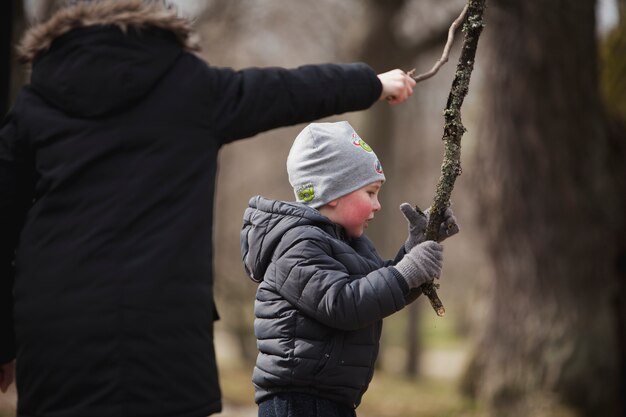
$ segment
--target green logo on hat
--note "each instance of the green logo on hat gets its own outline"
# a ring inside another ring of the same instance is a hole
[[[352,141],[353,145],[360,147],[364,150],[368,152],[373,152],[373,149],[355,133],[353,133],[352,136]]]
[[[310,185],[307,185],[297,190],[296,193],[298,200],[305,202],[309,202],[314,199],[315,195],[314,191],[314,187]]]

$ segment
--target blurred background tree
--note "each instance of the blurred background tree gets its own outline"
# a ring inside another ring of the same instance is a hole
[[[552,416],[559,412],[582,416],[618,415],[619,400],[620,355],[617,333],[619,317],[615,308],[619,278],[615,267],[616,243],[624,240],[624,198],[623,177],[614,177],[614,159],[599,87],[594,0],[575,3],[491,0],[485,43],[486,57],[483,125],[472,186],[479,197],[480,222],[492,269],[489,308],[481,327],[481,334],[467,379],[470,392],[485,400],[498,416]]]
[[[600,63],[601,67],[601,88],[606,116],[609,153],[608,168],[613,187],[613,196],[618,199],[617,210],[621,209],[623,214],[626,203],[626,150],[626,53],[626,0],[618,0],[618,25],[610,31],[601,45]],[[621,371],[620,389],[621,411],[626,416],[626,225],[623,219],[614,225],[613,241],[615,257],[614,265],[618,280],[616,292],[615,308],[617,320],[617,336],[620,355],[619,364]]]
[[[538,0],[488,0],[486,27],[479,44],[476,66],[462,113],[467,132],[463,137],[462,174],[451,199],[463,232],[445,244],[446,257],[440,294],[447,308],[446,318],[436,318],[425,298],[386,320],[378,371],[360,409],[359,416],[579,416],[618,416],[625,412],[626,386],[626,261],[625,84],[625,0],[542,2]],[[448,27],[466,2],[462,0],[319,0],[314,2],[275,0],[177,0],[180,12],[194,18],[203,44],[202,56],[213,65],[240,68],[250,66],[295,66],[309,63],[366,61],[379,73],[396,67],[426,72],[440,56]],[[250,374],[256,351],[252,327],[255,285],[245,277],[240,257],[239,232],[243,211],[252,195],[293,200],[284,165],[291,143],[303,125],[273,131],[225,147],[221,152],[215,218],[215,284],[221,318],[216,341],[226,401],[252,405]],[[424,208],[431,204],[442,158],[442,113],[454,73],[460,39],[459,34],[448,63],[434,78],[418,84],[410,101],[394,108],[380,102],[370,110],[327,119],[348,120],[380,156],[388,180],[381,194],[383,209],[368,232],[384,257],[391,258],[405,239],[406,225],[397,208],[404,200]],[[10,103],[27,76],[8,56],[9,45],[18,41],[27,21],[44,20],[61,2],[53,0],[2,1],[2,79],[4,103]],[[614,27],[608,29],[596,22],[596,6],[608,11]],[[465,399],[456,391],[462,370]]]

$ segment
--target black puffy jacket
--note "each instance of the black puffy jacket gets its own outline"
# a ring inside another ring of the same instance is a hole
[[[241,238],[242,252],[245,268],[252,279],[260,282],[256,295],[254,327],[259,353],[253,375],[257,403],[278,392],[298,392],[311,394],[342,403],[350,407],[357,407],[371,380],[378,351],[383,318],[403,308],[407,304],[408,286],[390,261],[382,261],[367,236],[349,240],[342,227],[330,221],[316,210],[301,204],[275,201],[254,196],[245,212]]]
[[[86,10],[102,13],[80,18],[68,16],[36,33],[32,80],[22,91],[0,130],[0,364],[17,357],[18,416],[100,417],[124,416],[203,417],[221,409],[213,342],[214,308],[212,274],[212,210],[218,150],[229,141],[250,136],[267,129],[307,121],[337,113],[367,108],[381,95],[381,86],[374,71],[364,64],[304,66],[290,71],[278,68],[235,70],[208,66],[203,60],[185,51],[174,32],[168,30],[162,13],[152,16],[134,8],[140,1],[93,2]],[[109,23],[124,18],[127,23],[126,33]]]

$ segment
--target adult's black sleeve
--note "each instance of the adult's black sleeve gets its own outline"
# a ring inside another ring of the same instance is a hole
[[[382,91],[382,85],[373,69],[364,63],[326,64],[302,66],[294,69],[274,68],[250,68],[237,71],[226,68],[206,67],[210,92],[210,116],[222,143],[251,136],[270,129],[306,122],[341,113],[366,109],[378,100]]]

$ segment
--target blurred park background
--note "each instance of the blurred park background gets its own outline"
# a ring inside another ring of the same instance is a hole
[[[612,417],[626,414],[626,0],[555,0],[487,0],[484,30],[480,40],[470,90],[461,111],[466,132],[462,140],[462,174],[457,181],[451,201],[462,232],[445,243],[445,264],[439,293],[448,311],[444,318],[436,317],[425,297],[386,320],[377,372],[358,412],[361,417]],[[365,61],[379,73],[395,68],[425,72],[439,59],[452,21],[458,16],[466,0],[178,0],[179,12],[193,19],[203,47],[201,54],[211,65],[235,67],[264,66],[293,67],[309,63]],[[256,416],[250,377],[256,353],[252,327],[255,284],[246,277],[240,259],[239,230],[248,199],[255,194],[293,201],[284,165],[291,142],[304,125],[275,130],[225,147],[221,152],[215,220],[215,288],[221,319],[217,325],[216,345],[226,408],[223,417]],[[392,258],[406,237],[406,224],[397,208],[404,200],[424,208],[431,204],[442,161],[443,115],[462,39],[459,31],[448,62],[435,77],[419,83],[410,101],[398,107],[379,103],[367,111],[342,115],[328,120],[348,120],[379,155],[388,179],[381,194],[383,210],[367,231],[384,257]],[[2,115],[6,112],[18,88],[29,79],[13,58],[13,47],[29,24],[43,20],[64,2],[51,0],[1,1],[2,58]],[[0,416],[14,416],[15,391],[0,396]]]

